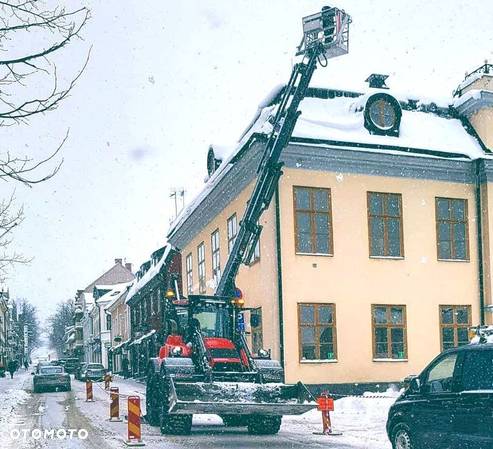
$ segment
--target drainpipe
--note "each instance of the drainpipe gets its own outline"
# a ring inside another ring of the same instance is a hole
[[[480,317],[480,324],[485,325],[485,310],[484,287],[484,275],[483,252],[482,243],[483,245],[482,220],[482,210],[481,189],[482,159],[477,159],[473,161],[475,169],[475,189],[477,234],[478,257],[479,281],[479,295]]]
[[[284,335],[283,312],[283,296],[282,273],[281,237],[280,209],[279,202],[279,182],[275,191],[275,208],[276,230],[276,242],[277,264],[278,297],[279,328],[280,350],[280,363],[283,369],[283,377],[284,375],[285,360],[284,355]]]
[[[102,330],[101,311],[100,307],[101,307],[97,300],[95,300],[96,305],[98,309],[98,313],[99,333],[99,346],[100,350],[99,353],[100,363],[103,364],[102,344],[101,334]]]

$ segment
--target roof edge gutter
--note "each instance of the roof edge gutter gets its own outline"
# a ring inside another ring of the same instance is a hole
[[[420,155],[432,156],[450,159],[458,159],[456,158],[471,160],[471,158],[467,155],[460,153],[447,152],[438,150],[413,148],[414,147],[405,147],[389,145],[355,142],[331,140],[299,137],[291,137],[290,142],[294,143],[317,144],[345,147],[351,147],[363,149],[372,149],[393,151],[405,153],[412,153]]]

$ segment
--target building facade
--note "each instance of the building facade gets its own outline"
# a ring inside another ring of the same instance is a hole
[[[127,346],[129,353],[129,359],[131,372],[134,377],[145,377],[148,359],[158,355],[159,349],[164,342],[164,337],[167,332],[167,324],[164,307],[164,297],[167,290],[181,285],[181,255],[168,244],[154,252],[149,260],[142,264],[136,275],[136,281],[129,290],[126,300],[130,314],[130,341]]]
[[[311,89],[301,105],[302,113],[290,142],[281,155],[284,166],[273,200],[259,223],[263,228],[258,247],[248,265],[241,268],[237,281],[248,307],[256,310],[245,313],[250,343],[255,350],[262,346],[283,363],[287,383],[300,380],[313,385],[395,382],[420,371],[440,350],[468,342],[470,326],[491,321],[491,231],[493,160],[489,145],[493,145],[493,91],[487,91],[489,74],[480,68],[472,83],[463,85],[459,97],[446,104],[423,102],[382,89],[371,89],[365,94],[327,89]],[[183,290],[188,293],[213,293],[220,273],[225,264],[255,180],[256,170],[270,130],[269,120],[276,108],[275,101],[261,111],[230,156],[215,170],[209,170],[209,179],[204,191],[185,210],[172,226],[167,239],[182,253]]]
[[[129,367],[129,356],[128,343],[130,342],[129,319],[129,308],[126,302],[128,291],[127,289],[123,294],[119,295],[110,303],[106,307],[106,313],[110,315],[111,325],[110,334],[111,348],[110,346],[111,369],[113,373],[127,374],[129,373],[124,373],[124,366],[127,365],[127,370]]]
[[[82,330],[83,352],[82,359],[87,362],[102,363],[107,367],[109,362],[108,351],[111,345],[107,314],[105,312],[105,307],[110,302],[110,298],[104,298],[104,295],[111,292],[116,288],[120,291],[124,291],[129,284],[133,281],[135,277],[132,272],[132,267],[130,263],[123,264],[123,259],[115,259],[115,264],[106,272],[82,290],[78,290],[75,303],[76,311],[76,315],[73,319],[77,321],[77,328]]]

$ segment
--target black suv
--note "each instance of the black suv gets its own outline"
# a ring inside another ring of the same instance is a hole
[[[387,422],[387,433],[394,449],[448,448],[475,449],[493,449],[493,344],[472,344],[444,351],[429,364],[420,375],[411,377],[407,388],[390,409]]]

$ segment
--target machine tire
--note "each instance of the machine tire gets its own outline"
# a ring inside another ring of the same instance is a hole
[[[161,409],[160,404],[162,395],[160,394],[159,387],[159,379],[157,375],[150,369],[147,376],[146,385],[146,416],[145,418],[148,424],[152,426],[160,426],[160,415]]]
[[[248,424],[248,417],[240,415],[222,415],[220,416],[223,421],[224,425],[227,427],[236,427],[247,426]]]
[[[270,435],[277,434],[280,430],[282,418],[281,416],[275,416],[255,415],[250,417],[248,424],[248,432],[253,435]]]
[[[193,415],[186,415],[170,414],[168,413],[169,405],[169,385],[164,374],[163,376],[157,379],[160,385],[159,395],[156,395],[160,400],[161,407],[160,418],[159,422],[161,434],[178,435],[187,435],[191,433],[192,421]]]
[[[419,448],[415,440],[415,438],[408,425],[404,423],[400,423],[395,425],[392,429],[391,434],[391,441],[393,449],[419,449]]]
[[[161,422],[160,429],[162,434],[179,435],[189,435],[191,432],[192,423],[192,419],[193,415],[174,415],[166,413],[161,413]]]

